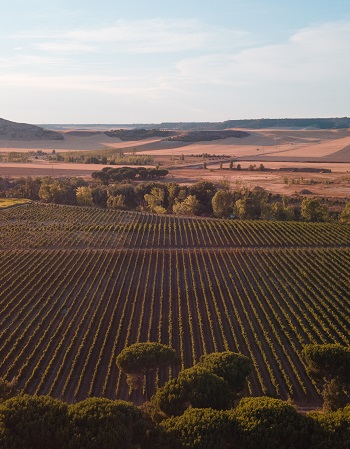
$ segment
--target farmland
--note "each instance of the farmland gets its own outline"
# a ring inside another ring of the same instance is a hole
[[[17,375],[21,389],[31,394],[48,394],[72,402],[90,396],[129,399],[125,376],[119,372],[115,362],[116,357],[125,346],[138,341],[157,341],[169,344],[177,350],[182,359],[182,368],[191,366],[205,353],[226,350],[241,352],[253,360],[253,372],[249,379],[248,390],[251,395],[267,394],[285,399],[290,397],[299,405],[317,406],[322,402],[317,388],[306,374],[300,351],[306,343],[333,343],[350,344],[350,278],[350,225],[335,223],[267,222],[167,217],[130,212],[49,205],[30,204],[0,212],[0,303],[0,375],[10,379]],[[153,377],[154,385],[160,385],[181,368],[173,367],[168,371],[161,371]],[[137,402],[140,398],[135,394],[131,397]]]

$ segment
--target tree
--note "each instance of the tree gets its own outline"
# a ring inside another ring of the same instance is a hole
[[[180,187],[178,184],[174,183],[168,183],[167,186],[168,198],[170,211],[175,203],[175,199],[177,198],[180,191]]]
[[[310,449],[311,424],[308,418],[298,413],[294,407],[281,400],[267,397],[253,397],[249,398],[243,398],[239,404],[230,414],[232,419],[236,421],[238,428],[238,443],[236,447],[244,449],[306,449]]]
[[[0,447],[8,449],[66,449],[69,445],[71,438],[71,429],[68,417],[67,406],[64,402],[58,400],[47,396],[32,396],[25,395],[12,398],[0,404]]]
[[[93,201],[92,192],[90,187],[82,186],[76,188],[76,199],[78,204],[81,205],[89,206],[93,206]]]
[[[295,220],[295,213],[293,208],[289,206],[285,207],[283,203],[276,201],[275,202],[269,203],[265,202],[262,206],[261,214],[261,218],[265,220],[277,220],[281,221],[290,220]]]
[[[201,181],[196,183],[190,187],[190,195],[195,195],[197,200],[198,200],[200,205],[200,209],[198,213],[212,214],[212,206],[211,201],[217,190],[217,188],[212,182],[206,181]]]
[[[340,344],[308,344],[303,349],[302,354],[306,361],[308,374],[316,381],[329,381],[333,379],[337,379],[342,383],[350,383],[350,347],[341,346]]]
[[[180,199],[175,199],[175,203],[173,207],[173,213],[177,215],[193,216],[198,214],[200,210],[200,204],[195,195],[189,195],[182,201],[178,200]]]
[[[322,222],[328,220],[328,209],[326,205],[322,205],[317,199],[313,198],[304,198],[301,204],[301,215],[304,220],[314,222]]]
[[[324,401],[323,406],[323,411],[334,411],[344,407],[344,405],[348,403],[349,393],[345,385],[337,379],[331,379],[330,381],[325,383],[323,388],[322,395]]]
[[[53,179],[49,177],[47,177],[42,180],[40,188],[38,193],[39,199],[45,202],[52,202],[53,198],[51,190],[51,185],[53,181]]]
[[[166,366],[179,363],[179,360],[176,351],[169,346],[154,342],[145,342],[143,343],[136,343],[123,349],[117,357],[116,361],[118,368],[127,374],[127,380],[131,389],[138,389],[141,385],[145,385],[146,400],[149,398],[149,391],[147,375],[150,371]]]
[[[165,192],[162,188],[158,188],[156,187],[151,190],[151,193],[144,194],[144,198],[148,205],[148,207],[152,212],[159,213],[166,213],[166,209],[163,207],[164,203],[165,196]]]
[[[233,210],[233,197],[231,193],[229,191],[225,190],[218,190],[215,194],[212,199],[212,204],[214,215],[219,218],[225,218],[229,217]]]
[[[104,208],[106,207],[107,199],[107,191],[106,187],[93,187],[91,191],[94,205],[100,207]]]
[[[134,186],[131,184],[127,184],[123,183],[121,184],[113,185],[108,188],[108,194],[109,204],[107,204],[107,207],[116,208],[125,208],[132,209],[136,208],[137,204],[136,199],[136,194]],[[109,198],[114,197],[116,198]]]
[[[152,398],[152,403],[161,411],[169,416],[175,416],[180,415],[190,406],[196,408],[203,408],[224,409],[228,408],[231,402],[230,388],[227,382],[222,378],[200,366],[195,366],[180,372],[178,378],[168,381],[162,388],[158,389],[156,393]]]
[[[236,201],[234,207],[234,211],[235,215],[241,219],[254,219],[259,217],[260,211],[261,210],[257,210],[255,205],[251,198],[246,198],[246,197]]]
[[[18,382],[17,378],[14,378],[10,381],[5,380],[7,379],[1,378],[0,379],[0,401],[8,399],[18,395],[20,392],[18,389]]]
[[[132,449],[142,443],[146,436],[146,431],[147,427],[145,418],[142,412],[136,407],[130,403],[123,401],[115,401],[104,398],[89,398],[85,400],[69,406],[69,416],[73,429],[73,436],[68,449]]]
[[[108,209],[125,209],[125,196],[121,194],[111,195],[108,191],[108,195],[106,204]]]
[[[340,214],[339,216],[339,220],[342,222],[350,223],[350,202],[348,202],[343,210]]]
[[[349,401],[350,387],[350,347],[344,347],[338,344],[330,344],[318,345],[309,344],[304,347],[302,353],[307,365],[307,373],[313,379],[323,388],[324,408],[332,410],[345,405]]]
[[[312,434],[311,449],[348,449],[350,446],[350,409],[349,406],[335,412],[321,413],[314,412],[308,415],[312,419],[314,428]]]
[[[41,185],[38,194],[40,199],[45,202],[51,202],[57,204],[76,204],[76,189],[81,186],[85,184],[84,180],[81,178],[54,179],[50,177],[45,177],[47,178],[42,179]]]
[[[207,369],[211,372],[223,378],[228,384],[232,393],[234,398],[238,397],[244,388],[246,384],[247,377],[250,373],[252,367],[251,360],[247,357],[241,354],[228,351],[223,352],[215,352],[201,356],[200,360],[196,366],[201,366]]]
[[[97,172],[93,172],[91,175],[92,178],[106,185],[108,185],[109,179],[110,181],[110,176],[108,173],[108,172],[103,171],[99,171]]]
[[[233,425],[226,412],[211,409],[191,408],[185,411],[183,415],[171,418],[164,421],[160,424],[160,428],[163,432],[162,435],[164,440],[175,443],[175,447],[180,447],[183,449],[226,449],[228,440],[233,440],[232,435]]]

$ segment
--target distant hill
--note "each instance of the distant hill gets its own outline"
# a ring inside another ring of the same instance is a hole
[[[202,122],[166,123],[162,123],[156,126],[162,129],[200,130],[221,130],[235,128],[257,129],[276,128],[290,128],[303,129],[307,128],[324,129],[337,129],[350,128],[350,118],[346,117],[340,118],[297,118],[293,119],[289,118],[277,119],[264,119],[229,120],[222,122]],[[148,126],[141,125],[146,128]]]
[[[14,122],[0,118],[0,139],[13,140],[63,140],[63,136],[59,133],[54,131],[48,130],[35,125]]]
[[[223,122],[219,125],[220,129],[233,128],[238,128],[236,127],[253,129],[276,128],[305,128],[328,129],[337,129],[350,128],[350,118],[344,117],[340,118],[298,118],[290,119],[292,118],[276,119],[264,119],[230,120]]]
[[[175,130],[208,131],[223,130],[233,128],[260,129],[273,128],[285,128],[306,129],[310,128],[319,129],[339,129],[350,128],[350,118],[345,117],[339,118],[291,118],[269,119],[264,118],[260,119],[230,120],[219,122],[164,122],[157,124],[153,123],[149,124],[79,124],[72,125],[56,124],[42,125],[46,128],[61,130],[63,129],[100,130],[122,129],[127,130],[137,129],[150,130]]]

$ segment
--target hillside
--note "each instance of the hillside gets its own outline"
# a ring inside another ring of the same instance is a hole
[[[0,139],[15,140],[63,140],[63,137],[60,133],[42,128],[38,126],[24,123],[20,123],[14,122],[0,118]]]

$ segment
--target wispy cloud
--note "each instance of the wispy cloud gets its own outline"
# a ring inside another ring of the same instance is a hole
[[[149,94],[157,88],[156,84],[150,80],[140,77],[124,77],[102,76],[58,76],[20,75],[12,75],[0,74],[0,83],[12,87],[43,89],[52,91],[68,91],[73,92],[77,91],[97,92],[113,95],[131,95]]]
[[[136,71],[124,76],[113,74],[113,68],[110,76],[102,76],[94,72],[94,62],[89,73],[74,77],[52,75],[56,85],[80,89],[96,89],[97,85],[105,84],[104,89],[113,89],[120,91],[138,83],[142,86],[149,85],[160,90],[185,91],[192,85],[224,86],[233,88],[243,86],[261,86],[267,83],[312,83],[347,77],[350,69],[350,42],[347,38],[350,33],[350,22],[328,24],[317,27],[303,29],[293,35],[285,43],[238,50],[224,50],[219,46],[222,36],[206,48],[209,53],[198,56],[185,58],[183,53],[176,59],[174,64],[146,68],[142,72],[143,76],[135,76]],[[100,43],[109,42],[126,43],[126,48],[132,48],[136,51],[164,51],[167,47],[174,51],[184,47],[188,49],[196,47],[201,48],[207,45],[210,33],[199,33],[197,38],[188,43],[189,35],[196,34],[192,28],[201,27],[197,21],[171,22],[161,20],[134,22],[129,28],[124,21],[119,26],[97,31],[76,31],[58,35],[62,40],[64,35],[67,41],[59,42],[42,42],[35,45],[45,53],[37,55],[16,54],[8,58],[0,58],[0,67],[25,66],[30,67],[71,64],[69,56],[47,56],[46,52],[55,52],[96,51],[97,39]],[[23,74],[24,83],[27,75]],[[39,75],[38,82],[43,82]],[[179,27],[178,34],[174,29]],[[220,47],[217,52],[215,47]]]
[[[19,69],[25,71],[23,74],[23,78],[26,78],[26,70],[30,70],[37,69],[40,67],[56,67],[60,67],[67,62],[67,59],[61,56],[56,57],[54,56],[43,55],[33,54],[22,54],[23,48],[18,48],[20,49],[15,49],[16,53],[6,57],[0,57],[0,70],[16,70],[17,73]]]
[[[34,42],[36,48],[45,51],[80,51],[84,52],[95,51],[97,47],[107,46],[108,50],[118,53],[168,53],[194,51],[222,50],[228,48],[246,46],[251,39],[245,31],[211,27],[195,19],[175,20],[160,18],[142,20],[120,20],[111,25],[94,28],[64,31],[16,35],[8,36],[14,39],[25,39]]]
[[[11,106],[10,92],[21,92],[20,99],[32,92],[46,100],[48,91],[59,102],[64,96],[65,105],[72,115],[81,111],[81,103],[93,98],[93,110],[106,110],[107,104],[112,117],[119,108],[119,121],[123,121],[124,113],[128,109],[131,122],[142,115],[148,117],[148,111],[156,110],[159,121],[173,119],[175,113],[179,119],[193,118],[195,113],[198,119],[237,117],[237,110],[241,116],[285,116],[323,113],[321,107],[327,108],[328,113],[346,114],[350,103],[350,92],[347,87],[350,68],[350,21],[337,22],[301,29],[282,42],[272,45],[257,44],[248,33],[224,28],[209,27],[197,20],[154,19],[135,21],[119,21],[104,27],[46,32],[33,35],[18,35],[8,42],[8,51],[0,53],[0,84]]]
[[[41,51],[53,53],[57,52],[62,53],[72,53],[91,52],[98,51],[97,47],[92,45],[88,45],[77,42],[71,41],[63,41],[59,42],[45,42],[34,45],[34,48]]]
[[[262,85],[268,82],[294,83],[303,82],[311,83],[336,79],[347,78],[350,68],[350,42],[348,38],[350,34],[350,21],[340,23],[332,23],[317,27],[304,29],[296,33],[286,42],[278,45],[270,45],[246,49],[236,52],[227,52],[223,54],[213,54],[184,59],[177,64],[179,75],[184,82],[199,82],[213,85],[218,84],[231,86],[244,85]]]

